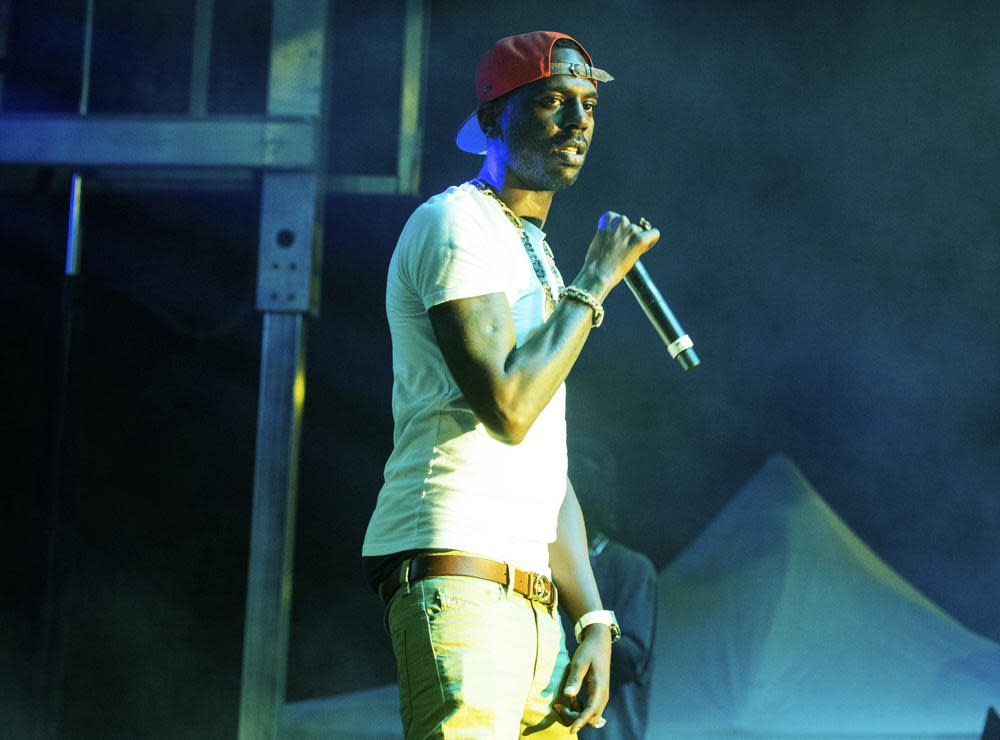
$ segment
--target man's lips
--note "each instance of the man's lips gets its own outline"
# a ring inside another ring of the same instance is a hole
[[[564,163],[569,165],[578,166],[582,165],[584,160],[587,147],[586,143],[574,140],[570,141],[564,142],[553,147],[553,153]]]
[[[571,140],[556,145],[552,148],[557,152],[566,152],[578,154],[583,154],[587,151],[587,146],[586,142],[578,140]]]

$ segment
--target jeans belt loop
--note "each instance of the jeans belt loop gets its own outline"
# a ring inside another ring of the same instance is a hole
[[[410,571],[411,567],[412,559],[408,559],[401,565],[399,579],[400,577],[400,583],[405,589],[405,594],[409,595],[411,591]]]
[[[509,562],[505,562],[507,578],[507,582],[504,587],[508,601],[510,600],[514,592],[515,580],[515,567]]]

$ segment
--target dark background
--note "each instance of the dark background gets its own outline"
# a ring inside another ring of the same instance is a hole
[[[453,133],[473,106],[472,74],[479,55],[498,37],[548,27],[575,35],[617,80],[602,87],[594,145],[578,186],[558,195],[546,229],[566,278],[575,275],[601,210],[648,216],[665,235],[645,263],[696,343],[703,367],[686,375],[673,363],[625,289],[615,291],[568,384],[571,434],[601,437],[619,460],[621,539],[664,566],[688,544],[772,453],[786,452],[851,528],[896,570],[967,627],[1000,641],[1000,389],[998,381],[1000,246],[1000,5],[987,2],[580,2],[574,4],[432,2],[421,198],[331,196],[326,203],[322,314],[311,324],[288,692],[291,700],[387,683],[395,673],[376,598],[362,584],[358,551],[391,442],[389,345],[383,310],[384,274],[398,231],[419,200],[474,175],[480,161],[453,148]],[[6,494],[0,500],[0,539],[7,575],[0,599],[0,715],[19,738],[31,720],[43,611],[50,480],[57,470],[71,496],[59,542],[74,555],[56,625],[66,636],[63,729],[70,738],[224,738],[236,732],[261,320],[253,309],[258,195],[253,186],[228,190],[95,184],[86,197],[83,274],[75,320],[69,403],[56,417],[68,173],[59,170],[4,166],[0,171],[0,318]],[[336,4],[331,172],[391,174],[395,149],[402,19],[396,3]],[[98,2],[92,112],[185,112],[190,66],[192,2]],[[3,110],[72,112],[77,104],[83,2],[12,2]],[[214,113],[261,113],[264,105],[269,23],[268,2],[218,1],[208,110]],[[58,465],[49,454],[58,416],[65,420],[66,455]]]

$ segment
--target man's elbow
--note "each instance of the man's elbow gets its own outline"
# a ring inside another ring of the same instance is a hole
[[[489,413],[480,417],[489,434],[497,440],[509,445],[516,445],[522,442],[530,429],[533,419],[528,419],[511,411],[505,411],[498,408]]]

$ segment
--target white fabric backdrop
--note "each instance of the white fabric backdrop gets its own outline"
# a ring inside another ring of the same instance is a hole
[[[650,738],[748,735],[766,737],[848,736],[979,737],[989,705],[1000,703],[1000,646],[968,631],[900,578],[848,529],[786,457],[775,457],[743,488],[690,547],[659,575],[659,611]]]

